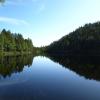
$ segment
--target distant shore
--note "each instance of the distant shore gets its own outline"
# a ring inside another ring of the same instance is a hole
[[[31,52],[0,52],[0,56],[11,56],[24,55],[29,55],[33,53]]]

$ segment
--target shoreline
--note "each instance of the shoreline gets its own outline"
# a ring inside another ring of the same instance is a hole
[[[16,56],[25,55],[29,55],[34,53],[31,52],[0,52],[0,56]]]

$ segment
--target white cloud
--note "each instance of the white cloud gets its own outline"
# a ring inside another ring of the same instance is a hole
[[[5,17],[0,17],[0,22],[11,24],[16,25],[24,25],[29,26],[29,23],[24,20],[17,19],[13,18]]]

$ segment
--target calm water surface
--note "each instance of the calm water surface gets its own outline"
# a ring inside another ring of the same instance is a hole
[[[57,58],[55,61],[53,57],[51,61],[49,58],[45,57],[38,56],[38,57],[14,57],[13,58],[7,57],[0,59],[0,100],[100,100],[100,83],[99,79],[100,73],[94,69],[93,65],[89,64],[88,65],[88,72],[86,72],[86,71],[83,67],[86,67],[85,63],[84,65],[83,63],[82,70],[81,69],[77,63],[76,63],[70,64],[70,62],[67,58],[67,60],[62,59],[58,60]],[[76,64],[77,66],[76,70],[74,67],[75,66],[70,66]],[[100,69],[99,67],[98,71]],[[97,74],[97,75],[95,74],[96,72]]]

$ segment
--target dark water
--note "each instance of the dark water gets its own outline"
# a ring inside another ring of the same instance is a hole
[[[17,57],[4,57],[0,58],[0,100],[100,100],[100,61],[99,57],[95,57],[98,59],[96,59],[92,57],[89,58],[85,57],[48,57],[50,58],[45,57],[37,56],[39,57],[27,56],[19,56]]]

